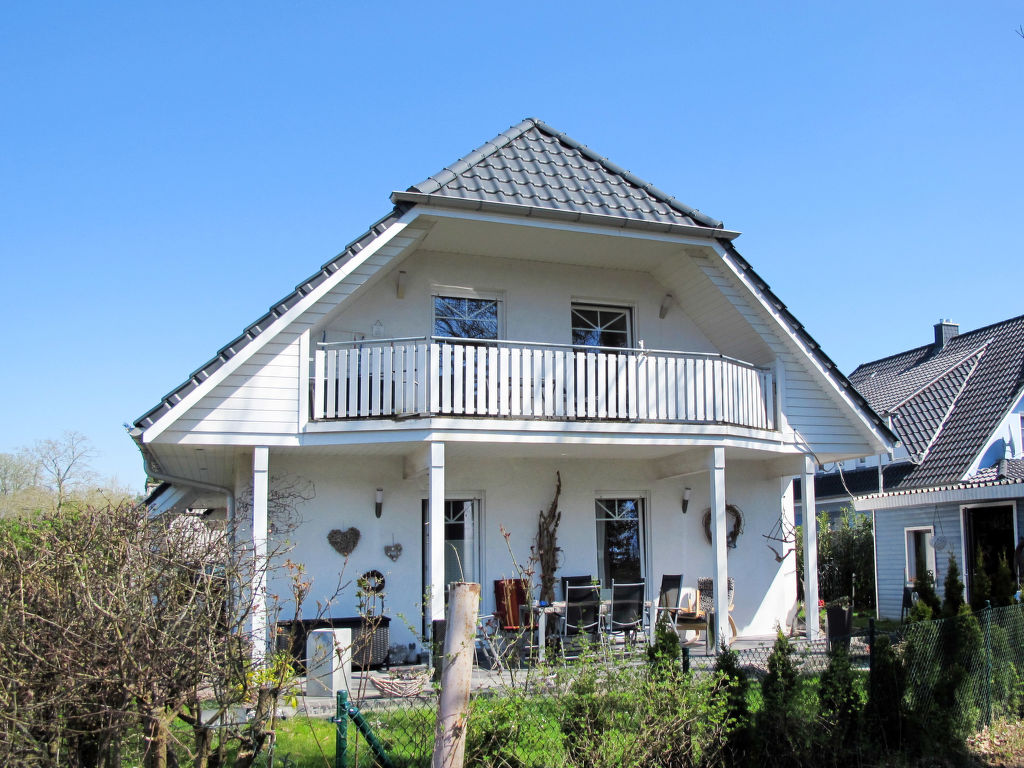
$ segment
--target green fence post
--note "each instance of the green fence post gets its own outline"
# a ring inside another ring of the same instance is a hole
[[[876,639],[876,627],[874,618],[869,618],[868,650],[869,652],[869,674],[868,685],[869,697],[875,697],[874,686],[874,667]]]
[[[687,647],[681,647],[681,657],[683,672],[687,674],[690,670],[690,649]]]
[[[985,657],[986,661],[985,672],[985,721],[986,725],[991,725],[991,691],[992,669],[991,628],[991,613],[992,609],[991,602],[987,600],[985,609],[983,613],[984,619],[985,645]]]
[[[347,711],[348,707],[347,696],[347,691],[342,690],[337,692],[336,697],[336,716],[330,720],[336,724],[336,751],[334,764],[335,768],[345,768],[347,755],[347,738],[348,716]]]

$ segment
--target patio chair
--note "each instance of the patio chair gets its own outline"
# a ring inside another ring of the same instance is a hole
[[[613,579],[611,593],[611,606],[606,621],[606,633],[611,636],[621,633],[624,641],[633,644],[638,632],[644,632],[644,601],[645,583],[617,583]]]
[[[588,574],[580,576],[563,576],[561,579],[562,599],[567,601],[568,597],[567,588],[571,586],[590,586],[593,582],[592,576]]]
[[[659,592],[659,600],[654,621],[665,620],[682,637],[682,633],[689,630],[696,631],[706,631],[708,627],[708,615],[701,607],[701,595],[699,590],[683,587],[683,576],[679,574],[665,574]]]
[[[529,607],[527,603],[527,583],[525,579],[500,579],[494,581],[495,605],[495,612],[500,628],[505,631],[519,631],[525,623],[531,623],[525,614]]]
[[[700,597],[700,609],[706,614],[712,614],[714,610],[714,580],[710,577],[702,577],[697,579],[697,587]],[[735,583],[733,577],[728,577],[728,609],[731,613],[727,616],[731,632],[730,643],[735,640],[738,634],[737,626],[731,615],[734,605]]]
[[[602,626],[601,617],[601,600],[599,587],[590,584],[584,585],[567,585],[565,613],[561,625],[561,637],[563,654],[568,656],[569,647],[583,640],[594,642],[598,640]]]

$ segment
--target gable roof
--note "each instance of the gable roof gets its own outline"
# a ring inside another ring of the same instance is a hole
[[[1018,397],[1024,385],[1024,315],[952,337],[941,349],[931,344],[862,365],[849,376],[850,380],[877,412],[892,418],[892,424],[911,454],[914,467],[892,490],[942,485],[960,481]]]
[[[577,213],[654,223],[718,229],[725,235],[723,223],[683,203],[539,120],[527,118],[433,176],[391,196],[394,201],[429,203],[431,198],[449,203],[460,201],[515,206],[536,211]]]
[[[814,358],[837,387],[885,439],[895,439],[888,427],[793,315],[730,242],[740,233],[724,229],[723,223],[683,203],[539,120],[529,117],[426,180],[390,196],[395,208],[383,217],[249,327],[133,423],[138,430],[147,430],[319,285],[379,238],[416,205],[462,207],[620,227],[630,227],[696,235],[717,241],[732,260]]]

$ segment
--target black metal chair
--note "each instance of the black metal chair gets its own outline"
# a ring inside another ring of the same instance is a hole
[[[585,585],[567,585],[565,613],[561,625],[562,652],[564,656],[569,657],[571,652],[582,642],[598,642],[602,626],[600,589],[590,583]]]
[[[567,601],[568,597],[567,588],[571,586],[591,586],[594,580],[590,574],[578,576],[561,576],[562,599]]]
[[[611,606],[607,617],[605,630],[610,637],[621,633],[624,643],[634,644],[638,632],[642,635],[644,631],[644,598],[645,582],[629,583],[617,583],[613,579],[611,593]]]

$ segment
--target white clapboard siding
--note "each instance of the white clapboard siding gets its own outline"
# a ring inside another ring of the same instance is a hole
[[[321,345],[313,354],[311,416],[314,420],[378,417],[425,413],[517,418],[712,422],[764,429],[775,429],[773,374],[729,359],[713,356],[631,350],[613,351],[505,343],[491,344],[394,340]]]
[[[364,263],[318,299],[256,351],[248,353],[244,347],[241,352],[246,360],[183,412],[166,430],[167,440],[183,436],[190,432],[260,434],[293,434],[298,431],[299,381],[300,366],[310,366],[309,360],[299,359],[300,337],[319,323],[371,277],[387,267],[419,239],[421,232],[418,227],[410,226],[366,259]],[[326,373],[322,384],[313,377],[310,408],[312,413],[326,411],[327,382]],[[347,408],[347,402],[336,389],[332,401],[337,407]]]

